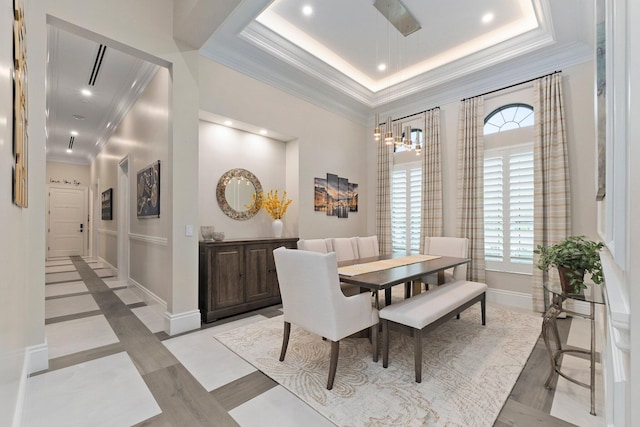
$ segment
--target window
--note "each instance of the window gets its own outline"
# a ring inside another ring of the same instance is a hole
[[[488,269],[503,271],[530,273],[533,257],[533,153],[531,144],[499,149],[485,151],[484,174],[485,260]]]
[[[518,103],[514,104],[508,104],[496,109],[485,118],[484,125],[484,135],[488,135],[493,133],[500,132],[507,130],[521,128],[531,126],[534,124],[534,119],[533,108],[527,104]]]
[[[420,245],[421,211],[421,183],[422,171],[419,163],[414,162],[395,165],[392,175],[391,210],[391,219],[392,251],[419,253]]]

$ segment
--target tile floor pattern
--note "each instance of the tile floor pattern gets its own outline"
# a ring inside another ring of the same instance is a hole
[[[49,369],[28,378],[22,422],[23,426],[113,426],[117,425],[172,426],[329,426],[334,425],[302,401],[229,350],[213,338],[214,334],[282,314],[278,306],[204,325],[200,330],[170,338],[164,331],[164,308],[159,305],[147,305],[135,291],[113,277],[107,265],[86,258],[75,257],[50,260],[46,262],[46,332],[50,361]],[[548,373],[548,358],[540,339],[495,424],[499,426],[517,425],[594,426],[603,424],[602,416],[589,416],[589,391],[560,378],[553,390],[545,390],[542,385]],[[577,318],[560,321],[561,334],[571,346],[588,346],[589,323]],[[586,378],[588,374],[588,359],[566,355],[562,361],[564,371]],[[598,375],[597,412],[602,412],[602,377]]]

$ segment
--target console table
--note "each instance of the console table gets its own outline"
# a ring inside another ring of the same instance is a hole
[[[258,239],[226,240],[221,242],[199,242],[199,307],[203,322],[211,322],[217,319],[280,303],[281,299],[273,255],[273,250],[279,247],[295,248],[298,238],[288,238],[272,239],[262,238]]]
[[[586,284],[587,288],[578,294],[564,293],[559,284],[545,283],[544,288],[552,294],[552,303],[545,313],[542,326],[542,333],[544,341],[551,362],[551,371],[545,383],[545,387],[549,389],[554,378],[559,375],[576,384],[590,389],[591,415],[596,415],[595,410],[595,304],[605,304],[605,300],[602,285]],[[591,338],[589,350],[562,348],[557,327],[557,316],[563,312],[573,316],[589,319],[591,323]],[[559,357],[564,353],[578,353],[590,355],[590,380],[588,384],[570,377],[562,372],[558,363]],[[590,303],[590,315],[579,313],[563,308],[563,302],[568,299]],[[556,346],[556,351],[552,349],[550,339],[552,333]]]

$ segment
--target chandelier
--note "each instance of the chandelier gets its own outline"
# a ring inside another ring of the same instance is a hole
[[[416,141],[412,141],[412,130],[411,126],[404,126],[400,120],[393,121],[391,116],[388,116],[386,122],[382,123],[380,121],[379,113],[375,112],[374,127],[373,133],[375,141],[383,140],[386,145],[394,145],[394,151],[410,151],[415,150],[417,156],[421,154],[421,132],[416,132],[415,137]],[[383,16],[405,37],[422,28],[415,19],[399,0],[376,0],[374,5]]]

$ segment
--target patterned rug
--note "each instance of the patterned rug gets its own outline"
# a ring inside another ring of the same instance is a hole
[[[407,335],[392,331],[388,369],[383,369],[381,357],[377,363],[372,362],[371,346],[367,338],[352,338],[341,341],[340,352],[334,386],[331,391],[325,389],[329,367],[330,343],[293,325],[288,349],[284,362],[278,362],[283,330],[283,320],[281,316],[245,326],[217,335],[217,339],[261,371],[292,392],[338,426],[492,426],[531,352],[540,333],[541,317],[518,313],[494,307],[487,307],[487,326],[481,326],[479,304],[462,313],[460,320],[452,319],[423,337],[423,361],[422,384],[415,383],[413,361],[413,340]]]

